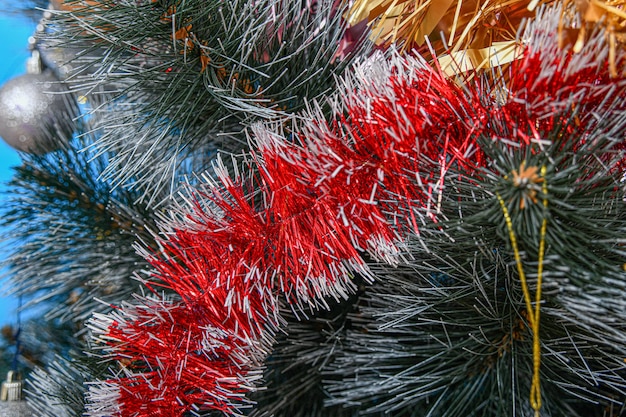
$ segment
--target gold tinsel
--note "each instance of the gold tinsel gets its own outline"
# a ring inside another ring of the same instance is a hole
[[[350,24],[368,21],[373,41],[382,46],[396,45],[400,51],[415,50],[423,55],[431,53],[437,57],[442,70],[451,75],[472,69],[489,68],[509,63],[519,55],[517,35],[520,26],[525,19],[534,17],[534,10],[540,4],[557,4],[552,0],[355,0],[346,17]],[[606,32],[609,48],[609,63],[613,74],[617,75],[616,48],[623,48],[626,41],[626,0],[561,0],[562,15],[559,36],[561,47],[572,47],[578,52],[584,43],[587,33],[597,25]]]
[[[618,76],[617,49],[623,50],[626,43],[626,0],[607,1],[591,0],[563,0],[563,11],[559,25],[559,42],[561,47],[572,46],[574,52],[579,52],[584,44],[590,28],[597,26],[601,27],[604,31],[608,41],[608,58],[610,71],[612,76]],[[573,28],[570,22],[578,18],[583,23]]]
[[[495,42],[504,42],[515,41],[517,31],[523,19],[533,15],[527,10],[531,0],[407,0],[355,0],[347,18],[352,25],[367,19],[376,44],[387,45],[394,43],[402,50],[424,47],[426,36],[435,47],[435,52],[456,51],[471,49],[478,50],[492,46]]]

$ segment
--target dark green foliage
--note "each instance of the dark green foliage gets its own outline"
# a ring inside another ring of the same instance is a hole
[[[183,179],[193,184],[195,176],[210,168],[217,151],[238,153],[248,145],[244,129],[254,120],[279,118],[303,108],[309,100],[327,95],[335,85],[334,75],[342,72],[363,47],[347,57],[336,58],[345,27],[341,17],[344,5],[333,5],[332,1],[320,1],[314,9],[297,2],[198,1],[102,1],[95,7],[84,8],[83,1],[67,1],[63,9],[56,12],[38,42],[45,62],[56,70],[80,100],[87,98],[88,121],[81,125],[73,143],[45,156],[24,155],[8,190],[9,201],[2,222],[10,234],[5,237],[7,275],[13,292],[28,299],[27,308],[36,307],[42,316],[41,326],[62,325],[71,331],[57,334],[48,342],[61,348],[58,362],[53,362],[49,353],[36,364],[48,369],[36,371],[31,388],[32,403],[46,415],[81,415],[85,381],[107,378],[84,365],[84,322],[95,312],[103,312],[141,290],[136,278],[148,265],[135,251],[135,244],[156,251],[151,231],[156,231],[156,220]]]
[[[541,224],[547,216],[540,324],[541,356],[542,416],[617,416],[622,414],[626,397],[626,311],[623,294],[626,290],[623,243],[626,230],[626,206],[621,178],[621,153],[614,138],[625,126],[623,114],[610,120],[600,120],[592,134],[563,134],[566,125],[549,132],[541,150],[538,146],[522,147],[483,137],[480,144],[493,164],[476,176],[450,172],[437,223],[426,220],[409,245],[411,257],[395,269],[386,265],[376,265],[377,282],[362,296],[358,312],[349,315],[355,328],[348,332],[344,347],[330,367],[332,377],[344,376],[327,388],[334,397],[328,404],[341,404],[366,414],[384,412],[397,416],[532,416],[529,399],[532,370],[532,335],[506,222],[497,196],[508,206],[532,297],[537,289],[537,271]],[[519,176],[521,166],[535,167],[542,181],[515,183],[514,170]]]
[[[151,243],[150,228],[154,228],[154,213],[136,203],[137,195],[131,191],[114,187],[98,179],[107,161],[106,155],[95,156],[87,152],[79,152],[80,143],[74,143],[69,147],[44,156],[24,156],[22,165],[15,169],[15,175],[9,184],[5,214],[2,220],[3,227],[11,233],[6,237],[5,246],[9,254],[5,263],[14,293],[24,296],[32,304],[46,305],[48,318],[59,318],[65,321],[81,323],[94,312],[109,309],[108,305],[126,298],[138,288],[133,278],[133,273],[142,269],[145,261],[135,253],[134,244],[138,238]]]
[[[37,417],[80,417],[84,415],[84,394],[89,387],[85,384],[97,378],[106,378],[108,368],[98,359],[80,354],[77,358],[70,359],[63,357],[57,357],[55,361],[50,361],[49,365],[46,370],[37,369],[29,380],[28,392],[32,394],[29,398],[29,404],[38,412]]]
[[[147,268],[147,262],[136,253],[135,244],[144,244],[154,248],[152,230],[156,229],[157,213],[137,201],[138,193],[132,190],[114,187],[98,178],[108,161],[107,154],[96,155],[83,148],[90,135],[84,135],[61,149],[43,156],[25,155],[7,189],[5,213],[2,219],[3,227],[10,232],[5,235],[5,250],[8,254],[4,263],[12,291],[27,300],[25,307],[32,317],[21,326],[20,337],[22,347],[19,359],[20,369],[29,372],[37,368],[29,381],[29,399],[41,416],[79,416],[83,413],[85,382],[106,377],[107,363],[86,356],[88,335],[84,324],[94,312],[105,312],[140,289],[136,274]]]
[[[75,52],[65,58],[73,69],[68,76],[71,87],[94,102],[95,124],[104,134],[96,143],[96,149],[110,151],[114,155],[103,175],[115,183],[144,190],[143,198],[152,203],[156,202],[153,192],[163,189],[173,192],[181,166],[191,155],[214,154],[217,149],[228,152],[248,149],[243,129],[254,120],[279,118],[303,108],[308,101],[328,94],[335,86],[335,75],[340,74],[363,47],[360,43],[353,54],[336,59],[345,27],[341,19],[345,5],[328,0],[318,1],[315,9],[304,2],[265,0],[256,1],[174,0],[127,2],[105,0],[98,3],[98,7],[85,8],[80,1],[68,1],[67,10],[56,15],[52,30],[43,41]]]
[[[340,303],[329,300],[330,310],[315,311],[308,317],[304,317],[301,311],[297,316],[288,308],[283,309],[283,316],[287,322],[284,330],[279,333],[272,353],[265,361],[266,368],[262,389],[252,394],[251,399],[257,403],[249,416],[254,417],[307,417],[314,416],[337,417],[351,417],[356,415],[354,411],[341,406],[331,407],[324,403],[331,398],[325,388],[325,372],[335,359],[337,352],[341,352],[349,330],[352,326],[347,314],[354,309],[358,294]]]

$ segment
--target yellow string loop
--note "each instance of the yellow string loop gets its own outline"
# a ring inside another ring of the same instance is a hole
[[[530,402],[532,407],[535,411],[535,417],[539,417],[541,408],[540,369],[541,358],[539,329],[540,317],[541,292],[545,247],[545,239],[547,227],[547,216],[544,216],[540,230],[540,234],[537,275],[537,287],[535,295],[535,307],[533,308],[519,249],[517,239],[513,227],[511,217],[504,201],[500,195],[496,192],[496,196],[501,206],[513,251],[528,314],[528,318],[533,334],[533,375],[530,393]],[[542,192],[544,196],[543,201],[544,209],[548,206],[547,197],[547,184],[545,180],[546,169],[544,165],[540,170],[543,178]]]

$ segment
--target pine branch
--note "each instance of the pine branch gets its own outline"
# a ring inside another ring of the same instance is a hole
[[[116,99],[111,106],[96,104],[97,125],[104,133],[96,148],[115,153],[103,176],[117,184],[127,184],[134,177],[133,186],[144,190],[144,198],[153,201],[150,193],[172,183],[181,161],[191,154],[214,152],[217,148],[236,152],[247,147],[242,129],[252,120],[276,118],[303,108],[308,100],[324,97],[334,86],[334,76],[342,72],[363,47],[357,45],[355,52],[346,57],[337,57],[345,28],[341,15],[344,8],[329,0],[318,2],[316,9],[296,1],[268,0],[252,2],[240,0],[226,2],[195,0],[146,2],[101,1],[89,7],[78,1],[68,2],[64,11],[57,13],[53,31],[45,42],[65,48],[77,48],[71,64],[76,69],[67,77],[72,86],[86,96],[94,96],[94,103],[110,102],[108,98],[98,99],[98,94]],[[224,137],[234,137],[235,143],[223,143]]]
[[[623,413],[626,368],[624,364],[625,312],[621,295],[624,291],[623,244],[626,224],[623,182],[623,135],[626,130],[626,114],[621,98],[625,82],[617,79],[612,85],[616,92],[608,98],[592,83],[569,91],[571,83],[550,74],[549,87],[530,77],[525,80],[532,88],[512,90],[513,100],[490,115],[489,124],[476,142],[487,164],[478,172],[452,163],[444,183],[446,187],[431,199],[439,205],[435,223],[430,210],[421,211],[419,233],[408,242],[409,253],[395,269],[384,263],[370,266],[377,279],[362,298],[360,310],[349,317],[357,328],[348,334],[345,348],[327,371],[330,377],[345,376],[338,382],[331,379],[329,405],[342,405],[366,413],[391,412],[395,415],[467,416],[472,415],[535,415],[527,400],[533,373],[533,335],[507,225],[499,200],[507,207],[531,293],[538,289],[538,264],[543,266],[540,333],[543,415],[596,416]],[[539,258],[542,220],[547,219],[545,259]],[[558,97],[547,112],[542,102],[533,101],[533,93],[540,97]],[[589,64],[591,77],[606,77]],[[506,116],[511,107],[516,108],[515,119]]]
[[[359,296],[355,295],[340,303],[328,299],[329,310],[311,311],[308,315],[296,314],[286,306],[282,310],[282,315],[286,321],[283,331],[277,335],[277,340],[271,353],[265,361],[266,370],[261,384],[262,388],[250,394],[251,399],[257,403],[249,416],[254,417],[278,416],[305,417],[345,417],[356,416],[353,410],[342,407],[329,407],[324,403],[330,398],[325,389],[324,379],[328,377],[324,372],[334,360],[336,352],[340,352],[348,331],[352,326],[347,317]]]
[[[44,258],[43,273],[70,274],[69,257],[91,267],[105,259],[98,245],[103,241],[122,251],[112,275],[128,277],[133,257],[124,251],[137,236],[148,244],[136,262],[152,266],[150,278],[143,283],[153,294],[119,302],[115,310],[96,314],[90,325],[105,356],[117,364],[111,378],[94,381],[88,395],[88,415],[228,412],[236,416],[247,412],[261,376],[261,363],[266,360],[268,391],[259,394],[260,407],[253,413],[292,412],[297,405],[291,383],[306,380],[306,391],[314,396],[311,410],[321,414],[323,405],[340,415],[392,413],[396,415],[532,415],[539,408],[527,397],[539,374],[545,415],[596,415],[622,407],[626,387],[624,306],[619,297],[624,291],[623,135],[626,130],[623,78],[611,78],[606,67],[600,66],[603,38],[595,37],[577,55],[558,50],[542,37],[554,33],[555,19],[551,14],[524,35],[534,43],[514,65],[505,91],[485,90],[469,84],[459,87],[417,59],[382,55],[355,68],[332,99],[299,115],[292,130],[282,119],[253,127],[252,150],[242,170],[229,171],[217,160],[215,178],[203,177],[192,196],[181,195],[180,209],[160,226],[159,238],[144,231],[156,214],[140,202],[148,188],[155,190],[176,164],[138,180],[139,195],[110,183],[99,185],[62,162],[62,171],[46,177],[39,168],[24,172],[42,182],[20,206],[51,207],[53,216],[74,212],[80,221],[69,225],[50,216],[31,215],[25,230],[45,237],[26,248],[23,264],[50,247],[60,263]],[[107,40],[109,65],[147,55],[141,48],[148,38],[121,11],[143,10],[155,25],[163,19],[176,30],[155,31],[155,38],[172,44],[173,79],[182,84],[187,52],[194,52],[203,77],[211,71],[204,52],[199,21],[212,17],[190,0],[190,21],[169,10],[154,12],[164,4],[100,3],[103,11],[78,31]],[[137,165],[151,167],[149,152],[164,152],[155,141],[147,152],[126,143],[129,133],[107,122],[137,123],[130,133],[168,138],[168,126],[182,115],[168,89],[162,108],[156,91],[168,72],[153,71],[155,85],[140,77],[122,85],[116,106],[123,106],[122,98],[132,97],[129,119],[101,115],[112,151],[129,160],[141,150]],[[227,72],[232,88],[205,90],[226,109],[242,113],[224,123],[248,123],[247,115],[271,118],[260,103],[246,108],[238,95],[250,79]],[[286,323],[278,302],[284,298],[296,311],[329,308],[330,321],[320,312],[308,323],[289,323],[290,334],[274,345],[274,332]],[[266,32],[267,20],[251,13],[231,19],[234,44]],[[358,300],[358,311],[336,313],[328,299],[350,299],[354,270],[373,283]],[[254,72],[235,51],[231,60],[251,77]],[[129,37],[123,42],[118,21],[103,16],[126,18]],[[527,291],[545,290],[537,302],[527,300]],[[193,123],[175,127],[184,135]],[[157,53],[148,68],[161,66]],[[175,295],[158,294],[160,286]],[[175,48],[183,48],[182,64]],[[15,206],[11,219],[22,215]],[[541,359],[540,375],[533,367]]]
[[[81,355],[77,358],[69,359],[65,357],[59,357],[45,369],[41,368],[36,370],[31,376],[27,390],[29,403],[40,417],[79,417],[84,415],[84,395],[87,389],[86,383],[96,379],[106,377],[107,373],[106,363],[103,365],[100,361],[93,357]]]
[[[132,278],[134,272],[140,270],[144,262],[135,252],[133,246],[136,240],[153,241],[149,229],[154,227],[154,213],[143,206],[136,204],[137,195],[131,191],[114,187],[98,179],[107,161],[107,155],[93,156],[75,148],[84,146],[83,141],[44,156],[25,155],[22,165],[16,168],[14,177],[9,184],[7,211],[2,220],[4,229],[8,231],[5,240],[8,256],[5,263],[14,293],[26,296],[30,305],[45,304],[49,318],[58,317],[65,321],[83,322],[94,312],[109,308],[106,303],[115,303],[127,298],[139,288]]]
[[[365,413],[391,412],[395,415],[467,416],[472,415],[534,415],[527,402],[532,376],[532,337],[518,277],[492,190],[495,185],[450,179],[452,191],[442,205],[442,221],[424,224],[410,246],[412,259],[393,269],[383,264],[371,267],[378,279],[362,298],[358,312],[349,316],[356,329],[347,333],[346,342],[327,372],[331,381],[328,389],[334,397],[328,404],[350,407]],[[624,310],[618,296],[624,289],[622,270],[610,260],[614,258],[612,244],[601,247],[591,243],[599,265],[612,265],[603,269],[575,256],[561,256],[562,249],[549,237],[543,277],[545,288],[541,319],[543,415],[599,416],[611,408],[617,416],[623,403],[626,372],[623,363],[624,347],[616,341],[624,338]],[[593,188],[568,199],[569,204],[582,210],[595,204],[596,217],[615,217],[613,209],[602,212],[595,202],[606,199],[602,187]],[[613,229],[597,227],[593,235],[602,234],[608,243],[625,230],[623,211],[614,220]],[[536,269],[535,249],[524,242],[524,266],[531,271]],[[594,240],[583,229],[576,233],[585,245]],[[554,234],[572,236],[572,230],[560,230],[557,223]],[[576,188],[579,177],[569,176],[570,186]],[[532,292],[536,290],[536,275],[530,275]],[[623,198],[614,195],[613,202],[623,207]],[[577,284],[579,276],[586,276],[586,285]],[[527,214],[536,218],[544,214],[539,210]],[[551,202],[562,197],[551,194]],[[585,155],[579,148],[576,155]]]

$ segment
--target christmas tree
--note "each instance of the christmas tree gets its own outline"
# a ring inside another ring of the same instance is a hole
[[[22,160],[10,184],[5,224],[9,287],[31,307],[46,313],[22,338],[34,351],[42,340],[55,348],[30,366],[26,395],[34,416],[64,416],[619,416],[626,411],[626,286],[624,155],[626,135],[626,82],[623,43],[623,2],[473,2],[226,0],[52,0],[33,39],[30,72],[0,89],[4,122],[0,136],[20,151]]]

